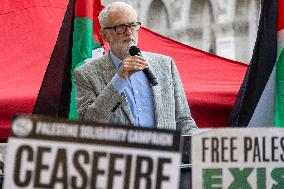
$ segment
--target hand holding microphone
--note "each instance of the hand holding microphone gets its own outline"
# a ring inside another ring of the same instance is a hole
[[[122,78],[127,79],[133,74],[136,72],[141,71],[143,71],[147,78],[150,83],[154,86],[156,86],[158,83],[156,78],[149,68],[148,67],[148,63],[143,57],[139,48],[135,46],[131,46],[129,50],[131,57],[129,57],[123,60],[123,64],[118,73]]]
[[[118,73],[122,78],[127,79],[133,74],[136,72],[141,71],[148,67],[148,64],[143,57],[136,56],[132,56],[123,60],[123,63]]]
[[[143,71],[146,76],[148,80],[152,85],[152,86],[156,86],[158,84],[157,79],[150,69],[148,67],[147,65],[147,67],[143,69]],[[129,50],[130,55],[133,56],[138,55],[139,57],[143,57],[142,56],[141,52],[139,48],[135,46],[131,46]]]

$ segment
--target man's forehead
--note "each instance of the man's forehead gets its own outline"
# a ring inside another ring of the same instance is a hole
[[[110,12],[109,16],[109,20],[110,24],[115,24],[113,25],[122,24],[126,24],[137,21],[135,14],[131,10],[127,9],[116,9],[118,10],[114,10]]]

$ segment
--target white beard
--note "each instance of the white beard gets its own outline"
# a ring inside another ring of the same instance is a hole
[[[112,51],[120,58],[122,58],[122,60],[131,55],[129,53],[129,48],[132,46],[137,46],[137,44],[136,40],[133,40],[127,44],[116,44],[112,46]]]

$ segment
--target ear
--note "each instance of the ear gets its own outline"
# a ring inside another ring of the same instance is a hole
[[[109,43],[109,38],[108,34],[105,30],[101,29],[100,31],[100,35],[103,40],[108,43]]]

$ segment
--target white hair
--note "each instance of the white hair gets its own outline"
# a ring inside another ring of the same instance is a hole
[[[100,12],[100,13],[98,17],[100,25],[103,29],[103,27],[107,27],[109,23],[108,17],[109,17],[110,12],[115,11],[120,9],[121,10],[128,10],[132,13],[137,20],[137,14],[134,8],[130,5],[124,2],[113,2],[109,4]]]

